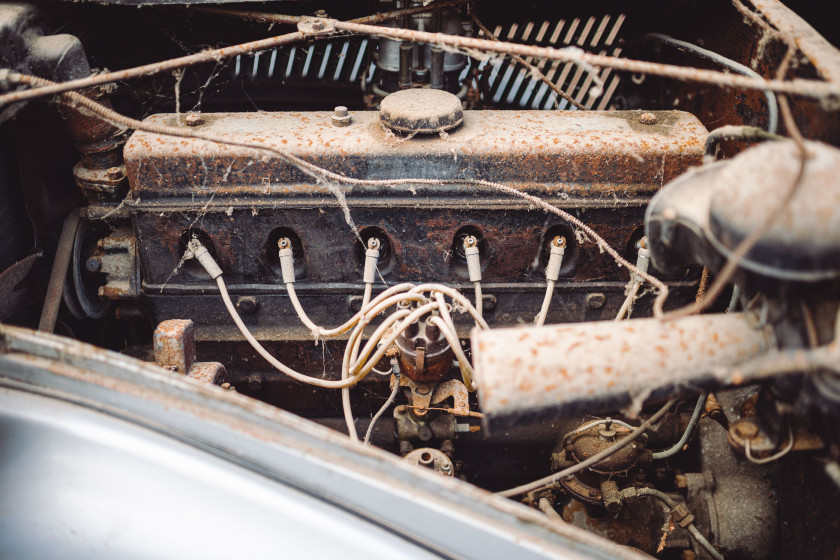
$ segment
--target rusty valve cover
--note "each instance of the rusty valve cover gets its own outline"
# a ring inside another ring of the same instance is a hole
[[[245,319],[264,337],[306,340],[310,335],[290,310],[276,258],[276,239],[288,236],[294,243],[298,295],[314,322],[328,325],[354,311],[351,299],[361,294],[364,251],[360,241],[374,235],[385,243],[378,269],[386,283],[431,281],[469,288],[467,266],[456,241],[468,233],[480,238],[482,277],[488,321],[497,326],[532,321],[544,292],[545,240],[561,234],[570,241],[556,293],[567,300],[553,311],[565,321],[604,318],[613,315],[622,302],[626,275],[594,245],[580,245],[569,223],[534,209],[530,202],[483,187],[456,184],[342,185],[320,183],[272,153],[198,140],[135,132],[125,147],[126,169],[131,190],[130,208],[138,249],[137,268],[142,271],[143,294],[155,321],[187,316],[194,320],[198,340],[236,340],[239,333],[227,317],[214,284],[201,270],[179,265],[188,236],[197,234],[223,270],[232,295],[253,298],[257,304]],[[579,215],[616,248],[630,247],[642,231],[644,207],[661,185],[701,162],[706,130],[691,113],[658,111],[656,124],[644,124],[638,112],[465,111],[462,125],[445,135],[398,137],[381,127],[378,111],[353,112],[349,126],[334,127],[330,112],[291,113],[203,114],[194,128],[215,135],[273,147],[352,178],[384,180],[408,178],[490,180],[533,194]],[[178,125],[175,115],[155,115],[146,122]],[[590,305],[586,290],[596,291],[600,305]],[[686,283],[684,297],[695,290]]]

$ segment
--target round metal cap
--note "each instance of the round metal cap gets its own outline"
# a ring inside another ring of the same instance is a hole
[[[402,90],[386,96],[380,103],[380,119],[383,124],[392,130],[403,133],[414,133],[431,134],[449,130],[459,126],[463,121],[464,116],[461,101],[453,94],[440,90],[419,88]]]

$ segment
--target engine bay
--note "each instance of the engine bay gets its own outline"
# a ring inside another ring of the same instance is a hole
[[[598,0],[585,5],[485,0],[223,3],[107,0],[89,3],[0,4],[0,261],[0,322],[64,336],[160,366],[177,377],[281,408],[445,477],[456,478],[540,512],[554,523],[595,533],[641,556],[667,559],[836,557],[840,542],[835,526],[840,488],[840,60],[837,8],[773,0],[655,1],[632,4]]]

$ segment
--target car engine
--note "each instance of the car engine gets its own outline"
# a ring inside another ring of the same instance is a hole
[[[656,0],[634,3],[598,0],[584,4],[479,0],[274,1],[98,0],[92,2],[2,3],[0,13],[0,322],[67,337],[157,365],[174,377],[283,409],[441,475],[458,479],[542,513],[553,523],[597,534],[638,555],[665,559],[838,557],[837,512],[840,487],[840,60],[837,7],[773,0]]]

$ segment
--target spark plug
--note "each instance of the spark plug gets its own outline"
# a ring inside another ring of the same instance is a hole
[[[550,242],[550,254],[548,264],[545,271],[547,281],[553,282],[557,282],[559,278],[566,247],[566,238],[561,236],[557,236]]]
[[[472,235],[469,235],[464,238],[463,244],[468,270],[470,281],[474,283],[481,281],[481,276],[480,254],[478,246],[478,241],[476,237]]]
[[[214,281],[222,275],[222,271],[206,247],[205,248],[195,236],[187,243],[187,248],[183,256],[184,261],[194,258],[198,261]]]
[[[278,239],[279,257],[281,267],[283,282],[287,284],[294,283],[295,281],[294,260],[292,243],[290,239],[286,237]]]
[[[381,241],[375,237],[371,237],[367,242],[367,247],[365,253],[365,262],[364,267],[363,282],[367,284],[372,284],[375,282],[377,266],[380,253]]]
[[[638,250],[637,257],[636,268],[642,273],[646,274],[649,268],[650,258],[650,251],[647,244],[647,237],[642,237],[636,244]],[[632,279],[640,285],[644,282],[644,278],[635,272],[632,275]]]

